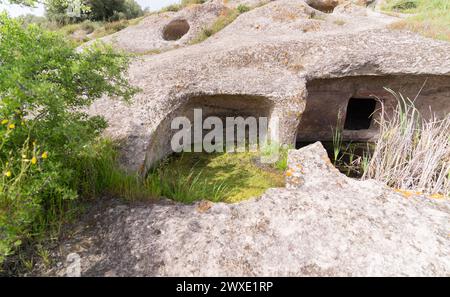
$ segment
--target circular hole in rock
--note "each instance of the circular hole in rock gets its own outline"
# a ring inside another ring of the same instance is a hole
[[[189,30],[190,28],[189,23],[185,20],[173,20],[163,28],[163,39],[169,41],[177,40],[184,36]]]

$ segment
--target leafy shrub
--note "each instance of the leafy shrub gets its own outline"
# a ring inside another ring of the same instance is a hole
[[[55,21],[61,24],[66,24],[79,22],[87,19],[94,21],[115,21],[123,19],[130,19],[139,17],[144,14],[143,10],[135,0],[86,0],[81,7],[80,14],[76,16],[70,16],[66,14],[69,7],[69,1],[51,0],[45,2],[45,7],[47,16],[51,21]]]
[[[87,35],[88,34],[92,33],[97,27],[95,23],[92,22],[87,20],[81,23],[81,29],[85,31],[86,31]]]
[[[128,22],[126,21],[116,21],[118,22],[114,22],[106,23],[104,26],[104,30],[110,34],[117,32],[124,29],[128,26]]]
[[[63,218],[69,201],[76,199],[79,191],[76,168],[71,166],[95,139],[106,125],[101,117],[89,117],[81,111],[93,101],[103,95],[117,96],[129,99],[136,90],[129,86],[123,75],[127,68],[128,58],[114,52],[109,47],[98,45],[80,52],[76,51],[74,45],[66,41],[58,34],[45,31],[35,25],[23,27],[19,21],[13,20],[2,14],[0,18],[0,59],[1,63],[0,72],[0,174],[0,262],[26,239],[55,224]]]
[[[208,0],[182,0],[181,3],[182,6],[185,7],[189,5],[198,4],[202,4],[206,2]]]
[[[250,11],[250,7],[247,7],[249,6],[243,4],[239,4],[237,7],[237,9],[240,14]]]
[[[126,19],[126,15],[122,12],[115,12],[109,19],[109,21],[115,21],[124,20]]]
[[[46,18],[42,16],[38,16],[31,14],[27,14],[18,17],[25,26],[27,25],[34,24],[40,24],[38,25],[44,24],[48,21],[47,20]]]
[[[118,11],[123,14],[125,19],[131,19],[139,17],[144,15],[144,12],[139,4],[134,0],[125,0],[121,11]]]
[[[416,8],[418,5],[417,0],[399,0],[395,1],[391,4],[390,5],[391,9],[395,11],[402,11]]]

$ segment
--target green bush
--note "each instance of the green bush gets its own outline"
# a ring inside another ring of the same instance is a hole
[[[418,4],[418,1],[416,0],[395,0],[397,1],[392,1],[389,5],[392,10],[397,11],[402,11],[417,8]]]
[[[237,7],[237,9],[240,14],[250,11],[250,7],[247,7],[249,6],[243,4],[239,4]]]
[[[17,20],[12,20],[3,13],[0,17],[0,62],[0,167],[0,262],[26,239],[34,236],[61,220],[67,210],[67,203],[78,197],[79,189],[77,168],[72,166],[95,140],[106,124],[101,117],[89,117],[81,111],[94,100],[104,95],[116,96],[129,99],[136,90],[129,86],[124,76],[128,63],[128,58],[116,53],[109,47],[98,45],[80,52],[76,51],[74,44],[68,42],[56,33],[44,31],[36,25],[24,26]]]
[[[116,21],[118,22],[114,22],[106,23],[104,26],[104,30],[110,34],[117,32],[124,29],[128,26],[128,21]]]
[[[81,29],[85,31],[86,31],[87,34],[89,34],[93,32],[96,28],[97,27],[95,23],[92,22],[87,20],[82,23],[81,24]]]
[[[76,16],[70,16],[66,14],[69,6],[69,1],[51,0],[45,2],[46,15],[50,21],[55,21],[61,24],[76,23],[87,19],[94,21],[116,21],[124,19],[131,19],[139,17],[144,14],[143,10],[135,0],[90,0],[84,1],[80,11],[80,15]]]
[[[143,12],[140,6],[133,0],[87,0],[87,6],[89,6],[90,10],[87,14],[87,18],[91,20],[100,21],[116,21],[122,19],[130,19],[138,17],[143,15]]]

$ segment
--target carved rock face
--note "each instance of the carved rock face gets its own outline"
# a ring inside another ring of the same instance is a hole
[[[193,107],[203,108],[208,115],[260,115],[279,118],[279,143],[294,144],[296,140],[326,140],[332,136],[330,126],[334,124],[340,110],[347,111],[350,99],[367,100],[374,95],[390,103],[385,86],[413,98],[421,90],[415,104],[421,111],[434,110],[442,117],[450,113],[450,44],[409,33],[389,30],[387,25],[399,19],[370,11],[348,14],[346,9],[335,9],[333,13],[323,13],[298,0],[278,0],[244,13],[224,29],[198,45],[187,45],[203,25],[213,23],[224,6],[216,0],[178,12],[150,16],[134,27],[130,27],[105,39],[119,48],[142,53],[152,49],[163,50],[158,54],[141,56],[130,65],[129,78],[132,84],[143,89],[128,105],[106,97],[96,101],[88,112],[105,116],[109,123],[107,135],[120,141],[123,166],[132,171],[144,171],[154,162],[170,153],[170,118],[175,115],[190,117]],[[439,276],[450,276],[449,200],[436,200],[414,195],[406,197],[372,180],[358,181],[341,174],[331,165],[323,146],[316,144],[289,152],[286,188],[269,189],[262,197],[235,204],[201,202],[189,205],[163,200],[156,203],[126,204],[102,200],[87,215],[85,226],[58,249],[62,263],[71,252],[80,256],[81,275],[188,276]],[[161,31],[174,18],[189,21],[190,30],[180,40],[164,41]],[[342,132],[349,139],[366,139],[374,136],[373,123],[366,123]],[[71,262],[46,272],[51,275],[63,275],[71,272]]]
[[[329,14],[318,11],[299,0],[280,0],[271,2],[242,14],[229,25],[200,44],[186,45],[195,33],[200,20],[214,22],[224,6],[220,3],[211,1],[204,4],[186,8],[174,14],[164,14],[151,16],[145,19],[137,26],[128,28],[109,37],[115,39],[114,46],[139,52],[152,48],[164,49],[162,53],[141,56],[133,62],[129,70],[130,82],[143,90],[128,105],[105,98],[95,102],[90,110],[91,114],[101,114],[110,122],[107,135],[122,142],[122,162],[127,169],[145,171],[153,163],[170,153],[170,133],[166,133],[167,119],[172,115],[188,107],[193,98],[205,98],[204,102],[199,101],[196,106],[208,109],[211,100],[216,100],[215,105],[218,109],[229,108],[224,98],[246,102],[247,98],[262,97],[271,107],[264,113],[270,118],[279,117],[279,134],[276,141],[292,145],[297,141],[330,140],[331,126],[335,124],[340,109],[344,117],[350,98],[371,99],[374,95],[387,101],[392,100],[382,87],[387,87],[414,98],[425,81],[427,82],[416,102],[422,110],[428,112],[429,108],[444,116],[450,111],[450,44],[422,37],[412,33],[388,30],[387,25],[399,19],[361,8],[368,13],[347,14],[344,10]],[[167,41],[162,38],[162,29],[174,19],[188,21],[190,30],[179,40]],[[376,136],[376,126],[368,122],[369,129],[344,131],[344,136],[351,140],[365,140]],[[175,50],[167,50],[174,47],[180,47]],[[158,41],[152,39],[157,35]]]

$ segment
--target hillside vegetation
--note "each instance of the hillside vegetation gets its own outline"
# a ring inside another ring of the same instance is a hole
[[[97,138],[107,125],[101,117],[88,117],[82,110],[94,100],[104,95],[115,96],[128,99],[137,91],[130,86],[124,76],[128,66],[128,57],[120,55],[107,46],[99,45],[80,52],[76,50],[75,45],[54,32],[45,31],[34,25],[24,27],[21,23],[8,17],[4,14],[0,14],[0,34],[1,38],[0,57],[1,64],[0,71],[0,220],[0,263],[26,240],[35,239],[50,229],[58,229],[68,213],[74,209],[69,206],[79,197],[92,190],[87,189],[84,182],[90,174],[88,160],[83,157],[90,152],[89,148],[96,143]]]
[[[393,24],[391,28],[398,29],[404,29],[419,33],[425,36],[442,40],[450,41],[450,1],[446,0],[386,0],[385,5],[381,8],[386,11],[409,14],[412,14],[404,20]]]

